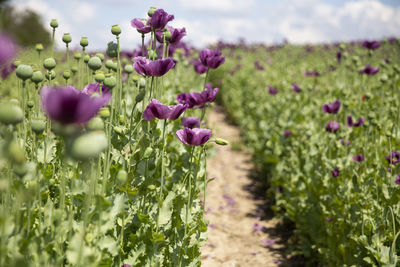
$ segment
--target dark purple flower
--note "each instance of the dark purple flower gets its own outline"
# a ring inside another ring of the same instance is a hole
[[[221,65],[225,62],[225,57],[220,56],[222,55],[222,54],[220,50],[215,50],[205,49],[201,51],[200,52],[200,60],[203,65],[209,68],[214,69],[218,68]]]
[[[71,86],[67,86],[63,87],[57,87],[53,88],[49,87],[43,87],[41,90],[41,99],[44,110],[50,118],[63,124],[84,123],[88,121],[95,116],[101,107],[105,105],[105,99],[102,97],[93,97],[78,90]]]
[[[134,65],[133,65],[136,72],[144,76],[153,76],[158,77],[162,76],[175,66],[175,62],[170,58],[158,59],[153,61],[144,57],[135,57],[134,60]]]
[[[196,117],[186,117],[181,119],[182,123],[183,126],[187,128],[191,128],[191,129],[196,127],[200,127],[200,119],[199,119]]]
[[[333,221],[333,218],[331,217],[326,217],[326,220],[329,222]]]
[[[380,46],[379,42],[375,41],[367,41],[367,40],[363,42],[362,45],[365,48],[372,50],[374,50],[380,47]]]
[[[179,28],[174,28],[170,26],[167,26],[167,28],[171,34],[171,36],[169,40],[166,40],[171,44],[178,43],[186,34],[186,30],[185,28],[177,29]],[[163,43],[163,33],[161,30],[156,32],[156,36],[157,40],[159,43]]]
[[[208,69],[208,68],[203,65],[199,60],[195,60],[193,63],[194,68],[196,73],[201,74],[205,73]]]
[[[386,156],[385,155],[385,159],[389,162],[387,163],[395,165],[399,163],[400,163],[400,152],[394,151],[390,154]]]
[[[338,123],[335,121],[331,121],[327,124],[326,129],[326,131],[336,133],[337,131],[340,127],[339,123]]]
[[[364,156],[362,154],[358,154],[354,156],[353,155],[352,160],[356,162],[360,162],[364,161]]]
[[[208,89],[213,89],[213,84],[211,82],[207,82],[205,85],[205,88]]]
[[[344,147],[345,145],[348,146],[350,145],[350,140],[347,140],[346,143],[344,139],[340,139],[340,142]]]
[[[340,109],[341,105],[341,101],[337,100],[334,102],[329,104],[325,104],[322,106],[322,110],[327,113],[334,114],[338,113]]]
[[[208,88],[199,93],[195,92],[189,93],[182,93],[178,95],[176,99],[179,103],[188,105],[188,108],[201,108],[205,106],[205,104],[210,103],[214,101],[219,90],[218,88]]]
[[[398,174],[396,180],[395,179],[395,184],[400,185],[400,174]]]
[[[16,69],[13,63],[9,64],[5,64],[2,68],[0,65],[1,71],[1,78],[4,79],[6,78]]]
[[[111,98],[111,93],[109,89],[103,85],[102,86],[102,93],[100,97],[100,91],[99,84],[97,82],[91,83],[90,83],[83,88],[82,93],[83,93],[92,97],[98,97],[103,100],[104,104],[103,106],[107,104]]]
[[[155,30],[159,30],[164,28],[168,22],[174,19],[174,15],[171,15],[166,12],[162,9],[157,9],[151,18],[150,23],[151,27]]]
[[[269,89],[269,93],[272,95],[276,95],[278,92],[274,87],[270,86]]]
[[[336,53],[336,57],[339,64],[341,64],[342,54],[340,51]]]
[[[178,130],[176,133],[177,137],[179,138],[181,142],[187,145],[197,146],[205,144],[210,138],[211,136],[211,130],[202,128],[196,128],[192,129],[186,128],[184,129]]]
[[[363,70],[362,68],[359,72],[362,74],[373,75],[379,72],[379,68],[377,67],[371,67],[370,64],[367,64]]]
[[[364,118],[360,118],[354,123],[351,115],[347,116],[347,127],[357,127],[362,126],[365,120]]]
[[[144,34],[149,33],[151,30],[151,26],[149,25],[148,24],[146,20],[144,19],[134,18],[136,19],[131,20],[131,26],[137,29],[138,32]]]
[[[292,134],[291,130],[284,130],[284,137],[288,137],[292,135]]]
[[[264,70],[264,67],[260,64],[258,60],[256,60],[255,62],[254,60],[254,65],[256,69],[262,71],[260,70]]]
[[[316,77],[320,76],[319,72],[314,70],[315,71],[309,71],[303,72],[303,76],[308,77]]]
[[[17,51],[16,46],[11,38],[4,34],[1,34],[0,32],[0,66],[1,68],[5,66],[4,65],[8,64],[14,57]]]
[[[294,92],[298,93],[302,91],[301,90],[298,84],[294,83],[292,85]]]
[[[215,99],[217,94],[218,94],[219,89],[217,88],[211,89],[213,88],[208,87],[200,93],[201,97],[203,100],[203,104],[208,103],[214,102]]]
[[[163,105],[161,102],[156,99],[152,99],[151,102],[146,108],[143,113],[143,119],[147,121],[151,120],[155,118],[162,119],[176,120],[187,108],[187,105],[184,105],[180,104],[171,106]]]
[[[337,177],[339,176],[340,172],[341,171],[337,168],[335,168],[335,169],[331,171],[332,176],[336,178]]]

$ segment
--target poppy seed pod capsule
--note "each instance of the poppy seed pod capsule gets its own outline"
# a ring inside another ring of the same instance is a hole
[[[144,99],[146,91],[143,89],[142,88],[136,96],[135,99],[136,103],[138,103],[142,101]]]
[[[139,87],[141,88],[145,88],[146,86],[146,80],[145,79],[141,77],[138,82],[139,82]]]
[[[74,54],[74,59],[78,60],[81,59],[82,56],[81,53],[77,52],[75,53]]]
[[[152,17],[154,13],[157,9],[156,7],[150,7],[147,14],[148,14],[149,17]]]
[[[56,76],[56,74],[54,70],[52,70],[45,73],[45,75],[46,79],[49,80],[50,80],[51,77],[51,80],[54,80]]]
[[[35,46],[35,50],[39,52],[43,50],[43,45],[41,43],[37,43]]]
[[[78,67],[76,66],[72,66],[71,68],[71,72],[74,74],[78,71]]]
[[[32,109],[34,106],[34,102],[31,100],[29,100],[29,102],[28,100],[26,104],[29,109]]]
[[[93,71],[99,70],[101,68],[102,64],[101,60],[98,56],[94,56],[89,59],[88,64],[89,68]]]
[[[34,71],[31,78],[32,82],[34,82],[36,85],[43,81],[44,77],[41,71],[37,70],[38,71]]]
[[[127,179],[127,172],[124,170],[120,170],[117,174],[117,183],[120,185],[122,185],[126,183]]]
[[[23,117],[23,112],[21,108],[17,105],[9,102],[7,103],[2,102],[4,103],[0,103],[0,122],[4,124],[12,124],[14,125],[19,123],[22,122],[24,115]]]
[[[113,42],[109,42],[107,45],[106,53],[109,57],[113,58],[117,57],[118,53],[118,46],[117,44]]]
[[[21,164],[25,162],[25,159],[24,152],[20,145],[14,140],[8,145],[7,152],[8,157],[15,163],[20,164]]]
[[[129,74],[133,73],[134,69],[132,65],[126,65],[124,68],[124,72],[128,74]]]
[[[118,70],[118,66],[117,62],[113,62],[112,66],[111,67],[112,70],[116,72]]]
[[[56,19],[52,19],[50,23],[50,26],[54,29],[58,27],[58,23]]]
[[[71,74],[70,75],[70,71],[64,71],[63,74],[63,78],[67,80],[69,79]]]
[[[128,59],[124,57],[124,58],[121,59],[121,64],[125,65],[129,63],[129,60]]]
[[[171,32],[166,28],[165,28],[163,32],[163,36],[165,37],[166,41],[169,41],[172,36]]]
[[[114,25],[113,25],[111,29],[111,33],[114,35],[118,36],[121,32],[121,29],[118,25],[118,24]]]
[[[24,81],[31,78],[33,74],[33,70],[31,66],[23,64],[21,64],[17,67],[16,72],[17,77]]]
[[[85,63],[88,63],[90,59],[90,56],[86,54],[83,59]]]
[[[54,58],[48,58],[44,60],[43,64],[44,68],[48,69],[46,70],[51,70],[56,67],[56,62]]]
[[[108,118],[110,116],[110,112],[108,108],[106,107],[104,107],[100,109],[99,112],[100,117],[104,119]]]
[[[103,131],[96,131],[83,134],[74,139],[69,147],[69,153],[71,157],[77,160],[87,160],[91,158],[95,158],[102,152],[107,149],[108,145],[108,141]]]
[[[114,76],[107,75],[104,80],[104,83],[105,87],[109,88],[110,90],[114,88],[116,85],[117,84],[116,79]]]
[[[215,141],[216,144],[224,146],[229,144],[228,141],[225,140],[221,138],[216,138]]]
[[[31,128],[33,132],[37,134],[41,134],[45,129],[46,123],[44,120],[40,119],[32,119],[31,122]]]
[[[93,131],[98,130],[103,130],[104,128],[104,123],[102,119],[98,117],[95,117],[91,119],[88,123],[87,127],[88,129]]]
[[[105,63],[105,67],[109,70],[113,69],[112,68],[112,66],[114,62],[111,60],[107,60]]]
[[[72,40],[72,36],[71,38],[70,33],[64,33],[63,38],[62,36],[62,41],[67,44],[71,42]]]
[[[95,56],[99,57],[102,62],[103,62],[105,58],[103,53],[98,52],[98,54],[97,52]]]
[[[104,73],[99,71],[100,72],[96,72],[95,77],[95,81],[99,83],[103,82],[105,78],[105,77]]]
[[[88,46],[88,38],[86,37],[81,37],[80,44],[83,48],[84,47]]]

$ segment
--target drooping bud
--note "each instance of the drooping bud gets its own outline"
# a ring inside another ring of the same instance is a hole
[[[120,185],[124,185],[126,183],[127,179],[127,172],[124,170],[120,170],[117,174],[117,183]]]
[[[48,69],[46,70],[51,70],[56,67],[56,62],[54,58],[49,58],[45,59],[43,64],[44,68]]]
[[[72,37],[71,37],[70,33],[64,33],[63,38],[62,36],[62,41],[67,44],[71,42],[72,41]]]
[[[216,138],[215,141],[215,143],[219,145],[224,146],[229,144],[229,142],[221,138]]]
[[[14,125],[19,123],[23,121],[23,117],[24,118],[22,109],[17,105],[13,103],[8,102],[4,103],[5,102],[1,103],[0,104],[0,122],[4,124],[12,124]]]
[[[80,44],[83,48],[87,46],[88,46],[88,38],[86,37],[81,37]]]
[[[101,68],[102,64],[101,60],[98,56],[94,56],[89,59],[88,64],[89,68],[93,71],[99,70]]]
[[[138,103],[142,101],[144,99],[146,91],[143,89],[142,88],[136,96],[135,99],[136,103]]]
[[[52,19],[50,23],[50,26],[54,29],[58,27],[58,23],[56,19]]]
[[[121,28],[116,24],[117,25],[113,25],[111,31],[112,34],[118,36],[121,32]]]
[[[109,42],[107,45],[107,49],[106,52],[107,56],[112,57],[110,58],[114,58],[117,57],[118,53],[118,46],[117,44],[113,42]]]
[[[33,73],[33,70],[31,66],[23,64],[21,64],[17,67],[16,72],[17,77],[24,81],[31,78]]]
[[[116,86],[117,82],[115,77],[109,74],[108,73],[105,77],[104,82],[105,87],[109,88],[110,90],[114,88]]]

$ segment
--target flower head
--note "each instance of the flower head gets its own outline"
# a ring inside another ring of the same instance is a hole
[[[187,109],[187,105],[183,105],[181,104],[170,106],[164,105],[159,101],[156,99],[152,99],[151,102],[146,108],[143,113],[143,119],[148,121],[154,119],[154,118],[163,119],[175,120]]]
[[[298,93],[302,91],[301,90],[298,84],[294,83],[292,85],[294,92]]]
[[[8,64],[14,57],[17,51],[16,46],[12,40],[11,38],[4,34],[0,34],[0,66],[1,68]]]
[[[354,156],[353,155],[352,160],[356,162],[360,162],[364,161],[364,156],[362,154],[358,154]]]
[[[171,33],[171,37],[167,41],[171,44],[178,43],[185,35],[186,37],[186,30],[184,27],[180,29],[171,27],[172,26],[167,26],[168,31]],[[157,40],[159,43],[163,43],[163,33],[161,30],[156,32],[156,36]]]
[[[188,129],[190,128],[187,128],[179,130],[175,133],[181,142],[187,145],[197,146],[205,144],[210,138],[211,136],[211,130],[207,129],[200,128]]]
[[[175,66],[175,62],[170,58],[158,59],[153,61],[144,57],[135,57],[134,60],[134,65],[133,65],[136,72],[144,76],[153,76],[158,77],[162,76]]]
[[[400,174],[398,174],[396,180],[395,179],[395,184],[400,185]]]
[[[337,168],[335,168],[335,169],[331,171],[332,176],[336,178],[337,177],[339,176],[340,172],[341,171]]]
[[[200,119],[199,119],[196,117],[186,117],[181,119],[182,123],[183,126],[187,128],[191,128],[190,129],[197,127],[200,127]]]
[[[339,64],[341,64],[342,54],[340,51],[336,53],[336,57]]]
[[[322,106],[322,110],[327,113],[334,114],[338,113],[338,112],[340,109],[341,105],[341,101],[337,100],[334,102],[329,104],[325,104]]]
[[[379,72],[379,68],[377,67],[371,67],[370,64],[367,64],[364,68],[359,71],[362,74],[373,75]]]
[[[213,89],[209,87],[201,92],[201,93],[194,92],[190,93],[182,93],[178,95],[176,99],[179,103],[188,105],[188,108],[202,108],[208,103],[210,103],[214,101],[219,90],[220,89],[216,88]]]
[[[394,151],[390,154],[386,156],[385,155],[385,159],[389,162],[387,163],[395,165],[399,163],[400,163],[400,152]]]
[[[138,18],[134,18],[136,19],[131,20],[131,26],[137,29],[138,32],[144,34],[149,33],[151,30],[151,26],[149,25],[148,24],[149,21],[143,20]]]
[[[275,87],[270,86],[269,89],[269,93],[272,95],[276,95],[278,93],[277,89],[273,88]]]
[[[168,22],[173,20],[174,19],[174,15],[171,15],[166,12],[162,9],[157,9],[152,16],[150,22],[151,27],[155,30],[160,30],[164,28]]]
[[[338,123],[335,121],[331,121],[327,124],[326,129],[326,131],[336,133],[337,131],[340,127],[339,123]]]
[[[225,62],[225,57],[220,56],[222,55],[222,54],[220,50],[215,50],[205,49],[201,51],[200,52],[200,60],[203,65],[209,68],[214,69],[218,68],[221,65]]]
[[[284,133],[284,137],[288,137],[292,135],[292,134],[291,130],[285,130]]]
[[[351,115],[350,115],[348,116],[347,117],[347,127],[357,127],[362,126],[365,120],[364,118],[360,118],[355,122],[354,123]]]
[[[375,41],[367,41],[367,40],[363,42],[362,45],[363,47],[368,49],[370,50],[374,50],[380,47],[380,46],[379,42]]]
[[[201,74],[205,73],[208,69],[208,68],[203,65],[199,60],[195,60],[193,63],[194,69],[196,73]]]
[[[108,103],[111,98],[111,93],[109,89],[103,85],[102,86],[102,93],[100,97],[100,90],[99,83],[95,82],[94,83],[90,83],[83,88],[82,93],[86,94],[93,97],[99,97],[103,100],[104,104],[104,105]]]

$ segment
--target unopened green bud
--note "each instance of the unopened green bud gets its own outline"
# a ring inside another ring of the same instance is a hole
[[[112,34],[118,36],[121,32],[121,28],[117,25],[113,25],[111,31]]]
[[[215,141],[215,143],[219,145],[224,146],[229,144],[228,141],[225,140],[221,138],[216,138]]]
[[[143,89],[142,88],[136,96],[135,99],[136,103],[138,103],[142,101],[144,99],[146,91]]]
[[[172,36],[171,32],[166,28],[165,29],[163,32],[163,36],[165,37],[166,41],[169,41]]]
[[[108,57],[112,58],[116,58],[118,54],[118,47],[117,43],[111,42],[110,41],[107,45],[106,53]]]
[[[88,46],[88,38],[86,37],[81,37],[80,44],[83,48],[84,47]]]
[[[67,80],[69,79],[71,74],[70,75],[70,71],[66,70],[68,71],[64,71],[63,73],[63,77],[66,81]]]
[[[121,127],[117,126],[114,126],[113,128],[114,132],[118,134],[119,135],[124,135],[124,131]]]
[[[72,41],[72,37],[71,37],[70,33],[64,33],[63,38],[62,36],[62,41],[67,44],[71,42]]]
[[[23,121],[23,117],[24,118],[22,109],[17,105],[13,103],[7,102],[9,103],[0,103],[0,122],[4,124],[17,124]]]
[[[104,123],[102,119],[98,117],[94,117],[88,122],[87,127],[88,129],[93,131],[98,130],[103,130],[104,128]]]
[[[44,60],[43,64],[44,68],[48,69],[46,70],[51,70],[56,67],[56,62],[54,58],[48,58]]]
[[[46,72],[45,75],[46,79],[49,80],[50,80],[50,77],[52,81],[53,80],[56,78],[56,72],[53,70]]]
[[[104,80],[104,83],[105,87],[106,87],[111,90],[112,89],[116,86],[117,82],[115,77],[113,76],[111,76],[107,75]]]
[[[90,58],[88,64],[89,68],[94,71],[98,70],[102,67],[102,63],[100,58],[96,56],[94,56]]]
[[[31,78],[32,82],[35,82],[33,83],[38,84],[43,81],[44,77],[42,72],[38,70],[36,71],[34,71]]]
[[[52,19],[50,23],[50,26],[54,29],[58,27],[58,23],[56,19]]]
[[[124,65],[129,64],[129,60],[125,57],[121,59],[121,64]]]
[[[28,169],[26,164],[24,163],[20,163],[22,164],[15,164],[13,167],[13,169],[14,173],[20,177],[26,176],[24,175],[27,173]]]
[[[125,65],[124,70],[125,73],[129,74],[133,73],[134,69],[132,65]]]
[[[43,49],[43,45],[41,43],[37,43],[35,46],[35,50],[39,52],[41,52]]]
[[[115,63],[111,60],[107,60],[105,63],[105,67],[110,70],[112,69],[112,65]]]
[[[71,71],[74,75],[78,70],[78,67],[74,65],[74,66],[71,67]]]
[[[121,123],[125,123],[126,119],[124,115],[122,114],[120,115],[119,116],[119,120]]]
[[[44,120],[40,119],[32,119],[31,122],[31,127],[32,131],[36,133],[36,134],[40,134],[45,130],[46,122]]]
[[[97,73],[96,71],[95,78],[94,76],[96,82],[100,83],[104,81],[105,77],[104,73],[100,71],[98,71]]]
[[[31,66],[23,64],[21,64],[17,67],[16,72],[17,77],[24,81],[31,78],[33,74],[33,70]]]
[[[117,174],[117,183],[120,185],[124,185],[126,183],[127,179],[127,172],[124,170],[120,170]]]
[[[102,62],[104,61],[105,57],[103,53],[98,52],[98,54],[97,52],[95,56],[99,57]]]
[[[74,54],[74,59],[79,60],[80,60],[82,56],[81,53],[77,52],[75,53]]]
[[[152,154],[153,153],[153,149],[151,147],[147,147],[144,152],[143,157],[145,159],[149,158]]]
[[[87,54],[86,54],[83,59],[85,63],[88,63],[90,59],[90,56]]]
[[[346,44],[342,43],[339,45],[339,48],[342,52],[344,50],[346,46],[344,45]]]
[[[8,149],[7,153],[10,160],[18,164],[24,163],[25,161],[24,151],[23,150],[19,144],[14,140],[8,145]]]
[[[104,107],[99,110],[99,114],[101,118],[105,119],[109,117],[110,117],[110,112],[108,108],[106,107]]]
[[[150,7],[147,14],[148,14],[149,17],[152,17],[154,13],[157,9],[156,7]]]
[[[141,88],[145,88],[146,86],[146,80],[142,77],[138,80],[139,84],[140,89]]]
[[[29,109],[32,109],[34,106],[34,102],[31,100],[29,100],[29,102],[28,100],[26,104]]]
[[[91,158],[95,158],[102,152],[106,150],[108,146],[108,142],[107,138],[104,133],[105,132],[99,131],[84,133],[73,140],[69,150],[70,154],[74,159],[79,160],[86,160]]]

